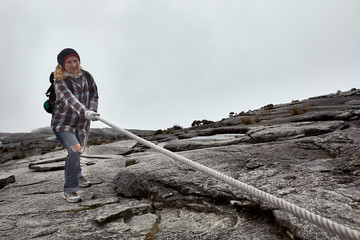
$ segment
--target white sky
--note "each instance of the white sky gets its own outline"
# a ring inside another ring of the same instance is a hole
[[[82,67],[91,72],[97,83],[100,96],[99,103],[99,112],[103,118],[121,127],[129,129],[165,129],[176,124],[188,128],[193,121],[205,119],[216,121],[228,116],[229,112],[239,112],[257,109],[268,104],[279,104],[359,87],[360,68],[360,0],[352,0],[193,0],[0,0],[0,84],[0,132],[26,132],[49,125],[51,116],[43,110],[42,105],[46,99],[44,94],[49,85],[48,76],[55,68],[57,55],[63,48],[72,47],[80,54]],[[92,127],[107,127],[98,121]]]

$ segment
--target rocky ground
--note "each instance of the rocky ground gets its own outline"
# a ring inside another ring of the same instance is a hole
[[[25,134],[0,134],[0,235],[0,239],[202,239],[342,239],[345,238],[312,224],[249,194],[178,162],[171,161],[168,157],[147,148],[109,128],[91,130],[90,145],[82,156],[82,169],[94,185],[88,188],[78,191],[84,200],[80,203],[70,204],[62,199],[63,175],[65,152],[58,144],[49,129],[41,129]],[[360,133],[359,124],[360,90],[354,90],[278,105],[269,104],[257,110],[232,114],[218,122],[204,121],[194,121],[193,127],[183,129],[177,126],[161,131],[150,131],[130,130],[138,135],[178,154],[294,204],[352,229],[360,231],[360,150]]]

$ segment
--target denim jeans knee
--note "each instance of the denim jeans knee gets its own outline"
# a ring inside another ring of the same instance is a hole
[[[64,192],[69,193],[73,192],[77,192],[79,187],[79,177],[81,176],[81,172],[80,159],[81,152],[72,151],[71,146],[75,144],[80,144],[78,139],[76,135],[74,133],[70,132],[55,132],[55,134],[58,139],[63,146],[67,149],[68,153],[65,163],[65,177]]]
[[[75,144],[80,144],[80,143],[76,135],[77,134],[75,134],[71,132],[65,131],[63,132],[54,132],[57,138],[60,142],[67,150],[68,152],[70,151],[70,147]]]

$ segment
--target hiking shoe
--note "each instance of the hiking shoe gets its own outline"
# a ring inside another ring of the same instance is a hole
[[[82,201],[81,197],[75,192],[69,193],[65,193],[64,191],[63,198],[63,199],[68,201],[70,203],[74,203]]]
[[[83,188],[86,188],[91,186],[91,184],[85,177],[81,176],[80,175],[79,182],[79,186]]]

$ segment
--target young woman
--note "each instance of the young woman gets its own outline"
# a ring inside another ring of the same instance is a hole
[[[97,111],[98,105],[98,95],[96,83],[90,73],[82,69],[80,65],[80,56],[74,49],[66,48],[59,53],[57,57],[58,64],[54,72],[54,84],[56,95],[56,99],[52,115],[51,126],[57,138],[63,146],[67,149],[68,153],[65,164],[65,181],[63,198],[69,202],[77,202],[81,201],[81,197],[77,193],[79,187],[88,187],[92,184],[83,177],[80,165],[81,144],[83,144],[90,127],[90,120],[95,121],[98,115]]]

